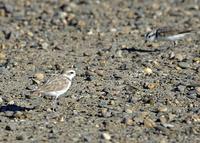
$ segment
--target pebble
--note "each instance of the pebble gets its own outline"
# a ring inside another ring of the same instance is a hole
[[[151,90],[156,88],[157,87],[157,83],[145,83],[144,86],[145,88],[150,89],[151,89]]]
[[[181,91],[179,92],[184,93],[186,86],[182,85],[178,85],[177,87],[178,91]]]
[[[162,124],[166,123],[167,121],[166,117],[163,115],[162,116],[161,115],[159,119]]]
[[[8,124],[10,125],[6,125],[5,130],[9,131],[13,131],[16,130],[16,125],[12,123]]]
[[[41,44],[42,49],[43,49],[47,50],[49,45],[48,43],[44,42]]]
[[[7,55],[2,52],[0,52],[0,60],[5,60],[6,56]]]
[[[24,137],[22,135],[18,135],[17,137],[16,135],[16,140],[24,140]]]
[[[174,128],[174,125],[166,123],[165,123],[161,125],[165,126],[163,127],[170,128]]]
[[[168,108],[163,106],[160,106],[158,109],[159,112],[167,112],[168,110]]]
[[[191,117],[194,122],[196,122],[200,123],[200,115],[194,114],[195,115],[191,115],[193,116]]]
[[[107,108],[103,108],[101,111],[102,116],[108,118],[106,117],[111,117],[111,113],[110,110],[109,112]]]
[[[37,73],[33,76],[38,80],[40,80],[40,81],[44,79],[45,75],[42,73]]]
[[[131,109],[127,108],[125,110],[126,113],[130,114],[134,113],[133,112]]]
[[[133,118],[127,117],[125,118],[124,119],[124,123],[130,126],[134,125],[134,121],[131,119]]]
[[[21,119],[23,115],[24,114],[20,111],[17,111],[14,116],[16,117],[14,118],[18,118]]]
[[[144,126],[148,128],[153,128],[157,125],[156,124],[152,119],[145,118],[147,119],[144,119]]]
[[[86,26],[86,22],[82,20],[78,21],[78,27],[82,29],[83,28]]]
[[[12,100],[8,102],[8,105],[14,105],[14,103],[15,105],[14,100]]]
[[[153,73],[152,69],[147,67],[144,69],[144,73],[147,75],[149,75]]]
[[[4,103],[3,102],[3,100],[0,96],[0,104]]]
[[[180,68],[185,69],[190,68],[190,64],[186,62],[179,62],[178,65]]]
[[[200,87],[195,87],[196,92],[200,97]],[[0,103],[1,103],[1,102],[0,101]]]
[[[102,132],[102,137],[106,140],[111,140],[111,135],[108,133],[104,132],[103,134]]]
[[[102,70],[96,70],[95,73],[100,76],[103,76],[104,75],[104,71]]]
[[[117,50],[115,56],[117,58],[123,58],[122,51],[123,50]]]
[[[195,57],[193,60],[193,62],[198,63],[200,63],[200,57]]]
[[[179,54],[175,54],[175,59],[176,59],[181,62],[182,61],[185,59],[185,55],[184,57],[183,55],[178,53]]]

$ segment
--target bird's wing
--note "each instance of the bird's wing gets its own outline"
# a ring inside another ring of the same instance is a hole
[[[194,32],[192,31],[194,30],[186,30],[181,28],[169,27],[161,27],[163,28],[158,28],[157,30],[157,34],[164,37],[169,36],[181,34]]]
[[[71,81],[66,78],[66,77],[61,76],[57,76],[51,79],[46,83],[42,86],[41,87],[40,89],[39,87],[40,92],[46,92],[57,91],[61,90],[66,87],[71,85]]]

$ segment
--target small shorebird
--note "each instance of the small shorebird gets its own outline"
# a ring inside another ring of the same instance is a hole
[[[176,29],[172,27],[161,27],[163,28],[158,28],[152,31],[147,33],[146,35],[145,33],[145,44],[148,41],[172,41],[175,47],[176,44],[176,41],[186,38],[186,37],[194,32],[195,31],[190,30],[186,30]]]
[[[53,108],[53,111],[55,107],[57,103],[56,104],[57,98],[61,95],[62,95],[67,92],[70,87],[72,83],[72,79],[74,78],[76,74],[74,70],[69,70],[65,72],[64,73],[51,78],[52,79],[50,79],[44,84],[40,87],[33,93],[35,95],[36,94],[50,96],[54,96],[55,98]]]

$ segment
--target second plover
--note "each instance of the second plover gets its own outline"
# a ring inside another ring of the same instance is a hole
[[[176,41],[186,38],[189,35],[193,33],[193,31],[191,30],[184,30],[176,28],[170,27],[160,27],[162,28],[158,28],[152,31],[147,33],[146,35],[145,33],[145,44],[148,41],[172,41],[175,47]]]

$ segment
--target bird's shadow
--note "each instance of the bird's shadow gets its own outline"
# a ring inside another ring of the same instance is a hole
[[[164,52],[170,49],[169,47],[160,48],[158,49],[159,48],[153,49],[145,49],[132,47],[130,48],[124,48],[120,50],[124,51],[128,51],[129,53],[134,52],[147,53],[161,52]]]
[[[34,107],[32,108],[23,107],[16,105],[4,105],[0,107],[0,112],[12,111],[13,112],[22,111],[20,112],[32,110],[34,109]]]

